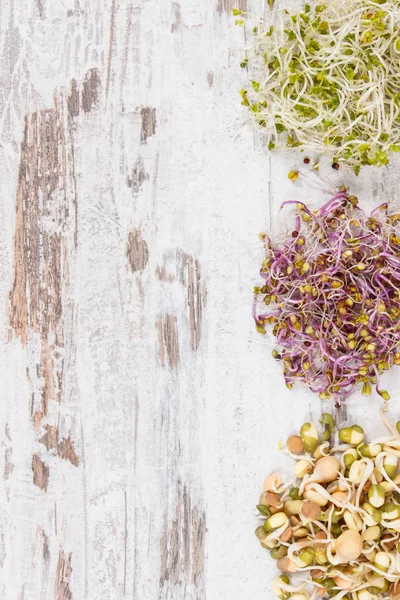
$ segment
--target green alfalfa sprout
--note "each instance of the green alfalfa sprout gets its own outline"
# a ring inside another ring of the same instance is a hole
[[[400,151],[400,0],[329,0],[326,4],[316,3],[305,5],[303,12],[292,14],[284,10],[268,10],[253,28],[253,41],[241,62],[248,74],[248,83],[240,92],[242,104],[249,109],[254,125],[267,136],[269,149],[287,147],[294,148],[299,147],[327,155],[334,161],[348,163],[358,175],[362,165],[384,166],[388,164],[391,153]],[[240,17],[238,24],[253,20],[253,17],[236,8],[233,13]]]

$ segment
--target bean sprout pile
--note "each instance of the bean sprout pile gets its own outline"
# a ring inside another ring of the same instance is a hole
[[[335,600],[373,600],[400,599],[400,474],[397,470],[400,453],[400,421],[395,428],[386,418],[382,409],[381,417],[389,433],[366,442],[363,429],[356,424],[339,430],[339,445],[331,446],[330,441],[335,439],[335,425],[332,415],[325,413],[321,418],[324,430],[321,436],[313,423],[305,423],[300,430],[300,434],[289,436],[285,450],[295,459],[294,480],[284,484],[276,472],[266,478],[257,509],[263,522],[255,532],[262,546],[268,550],[282,574],[273,581],[273,591],[281,600],[314,600],[324,598]]]
[[[303,13],[291,14],[287,11],[275,10],[253,28],[254,41],[240,66],[248,69],[250,83],[241,91],[242,103],[249,108],[257,127],[267,134],[270,149],[286,145],[293,148],[299,146],[328,155],[332,160],[347,163],[358,173],[362,165],[387,165],[391,152],[400,152],[400,0],[330,0],[324,4],[318,3],[306,4]],[[239,17],[236,24],[243,25],[242,10],[235,9],[234,14]]]
[[[363,396],[370,396],[373,385],[385,401],[390,399],[389,393],[379,387],[380,375],[395,365],[400,365],[400,214],[389,214],[387,204],[380,205],[368,215],[359,207],[357,198],[340,190],[317,211],[311,211],[305,204],[292,201],[282,204],[295,209],[294,226],[281,244],[274,244],[265,233],[260,234],[266,255],[261,268],[262,286],[254,288],[253,315],[258,333],[265,334],[269,325],[276,340],[277,347],[272,354],[275,359],[282,362],[286,386],[291,389],[296,382],[303,382],[323,400],[333,398],[337,404],[344,400],[360,385]]]

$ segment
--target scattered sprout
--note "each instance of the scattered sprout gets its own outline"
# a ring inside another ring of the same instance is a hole
[[[300,430],[300,434],[305,451],[310,453],[314,452],[318,445],[318,432],[316,426],[308,422],[302,425]]]
[[[294,170],[293,170],[288,173],[288,178],[290,181],[294,181],[298,179],[299,177],[299,172]]]
[[[320,423],[325,425],[331,433],[335,430],[335,424],[333,416],[329,413],[323,413],[320,419]]]
[[[303,450],[304,449],[303,442],[301,436],[290,436],[287,441],[286,444],[287,448],[294,454],[300,454]]]

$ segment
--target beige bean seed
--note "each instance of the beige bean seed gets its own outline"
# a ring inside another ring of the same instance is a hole
[[[302,453],[304,449],[303,442],[301,437],[296,435],[291,435],[287,440],[286,445],[289,451],[296,455]]]

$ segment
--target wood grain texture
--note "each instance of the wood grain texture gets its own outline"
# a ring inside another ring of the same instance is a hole
[[[292,197],[318,204],[326,197],[319,187],[306,182],[289,183],[286,172],[303,164],[298,154],[268,154],[263,140],[251,133],[237,95],[245,77],[239,66],[246,35],[229,14],[233,6],[260,11],[259,1],[193,0],[167,2],[126,0],[3,0],[0,11],[0,186],[0,434],[2,486],[0,529],[0,598],[6,600],[234,600],[267,598],[275,571],[255,539],[253,509],[264,475],[279,465],[288,473],[291,465],[277,450],[277,443],[328,408],[301,388],[289,392],[271,355],[272,341],[255,333],[250,311],[252,285],[257,284],[262,251],[258,236],[260,230],[284,231],[288,225],[279,203]],[[357,180],[346,170],[335,172],[322,160],[320,175],[325,189],[344,182],[369,205],[397,201],[397,163],[382,171],[365,170]],[[377,399],[367,404],[358,397],[334,413],[339,421],[377,427]],[[394,389],[396,374],[387,376],[386,388]],[[400,397],[396,391],[390,406],[394,415]]]
[[[168,367],[175,370],[178,366],[180,358],[179,351],[179,343],[177,323],[177,318],[173,315],[165,314],[161,320],[156,323],[156,327],[158,331],[158,345],[159,347],[158,352],[161,363],[163,367],[170,366]]]
[[[237,8],[241,10],[246,11],[247,9],[247,0],[218,0],[218,9],[221,13],[222,12],[224,11],[231,15],[233,8]]]
[[[70,588],[69,583],[72,571],[71,563],[72,559],[72,552],[66,555],[62,549],[60,549],[58,561],[57,566],[56,577],[54,589],[54,596],[55,600],[72,600],[73,596]]]

